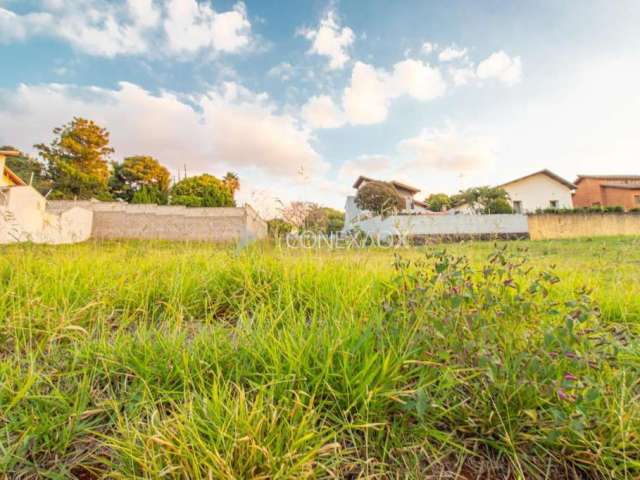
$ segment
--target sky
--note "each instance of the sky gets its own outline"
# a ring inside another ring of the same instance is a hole
[[[421,189],[419,199],[436,192],[454,193],[470,186],[500,183],[546,168],[572,181],[579,174],[640,174],[640,1],[546,0],[507,2],[496,0],[404,1],[372,0],[245,0],[0,0],[0,144],[10,144],[33,154],[33,144],[52,141],[52,130],[79,116],[91,119],[110,130],[115,161],[133,155],[153,155],[175,175],[238,172],[241,182],[238,201],[250,203],[266,216],[274,216],[281,204],[294,200],[311,201],[341,209],[358,175],[406,182]]]

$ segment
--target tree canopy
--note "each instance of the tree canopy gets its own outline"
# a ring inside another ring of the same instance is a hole
[[[404,198],[400,195],[392,184],[386,182],[376,181],[370,181],[359,188],[355,201],[356,205],[362,210],[367,210],[384,217],[391,215],[406,208],[406,203]]]
[[[225,186],[230,189],[233,196],[238,189],[239,191],[240,185],[239,176],[233,172],[228,172],[223,178],[222,180]]]
[[[176,184],[171,191],[171,204],[182,205],[192,207],[234,207],[235,203],[231,191],[220,179],[208,174],[185,178]]]
[[[122,163],[113,163],[113,174],[110,181],[110,187],[115,197],[133,203],[156,203],[163,204],[167,202],[167,197],[170,185],[170,172],[151,156],[134,156],[125,158]]]
[[[429,211],[440,212],[449,209],[451,206],[451,197],[444,193],[433,193],[428,196],[425,200],[429,207]]]
[[[115,151],[109,145],[109,132],[92,121],[75,116],[72,121],[52,131],[56,137],[48,146],[42,143],[35,146],[47,167],[47,176],[53,182],[55,196],[61,198],[78,198],[87,199],[92,197],[101,198],[109,197],[108,189],[109,171],[109,156]]]
[[[509,201],[508,193],[503,189],[498,187],[484,186],[467,189],[452,197],[452,201],[457,205],[464,203],[471,205],[480,205],[481,213],[489,214],[504,213],[514,213]]]

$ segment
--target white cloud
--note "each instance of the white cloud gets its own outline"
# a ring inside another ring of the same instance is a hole
[[[353,68],[350,85],[345,89],[343,97],[343,108],[350,123],[356,125],[362,125],[380,123],[386,119],[391,99],[404,95],[410,96],[421,101],[427,101],[443,95],[446,90],[446,84],[439,70],[418,60],[407,59],[395,64],[391,73],[383,70],[377,70],[373,66],[357,61]]]
[[[446,84],[439,70],[418,60],[409,59],[396,63],[393,68],[393,73],[390,80],[391,84],[391,92],[393,96],[408,95],[420,101],[425,101],[433,99],[443,95],[446,90]]]
[[[520,57],[511,57],[503,51],[499,51],[492,54],[486,59],[479,63],[477,70],[477,76],[481,79],[496,79],[508,85],[512,85],[519,82],[522,76],[522,65]]]
[[[132,17],[138,25],[145,27],[151,27],[155,26],[159,23],[161,15],[159,10],[154,7],[153,0],[127,0],[127,6]]]
[[[466,57],[467,52],[467,48],[459,48],[454,45],[452,45],[445,48],[439,53],[438,58],[441,62],[446,62]]]
[[[11,11],[0,7],[0,43],[10,43],[16,41],[21,41],[25,39],[30,35],[39,33],[45,30],[52,21],[51,15],[47,13],[34,13],[23,15],[18,15]]]
[[[392,161],[388,156],[382,155],[362,155],[354,159],[350,160],[343,163],[338,173],[338,178],[343,182],[354,182],[358,176],[363,175],[375,177],[379,175],[383,177],[392,169]]]
[[[310,144],[310,132],[304,129],[290,116],[278,113],[266,94],[256,94],[234,83],[227,83],[222,87],[202,95],[186,98],[166,92],[155,95],[133,84],[123,82],[114,90],[53,84],[37,86],[22,85],[15,90],[0,91],[0,140],[24,147],[50,139],[52,129],[69,121],[74,116],[87,117],[106,127],[111,133],[111,141],[118,157],[139,154],[150,154],[175,170],[180,170],[186,163],[190,171],[210,171],[215,168],[246,169],[263,176],[268,175],[295,179],[302,168],[309,175],[321,174],[327,166]]]
[[[429,42],[424,42],[421,48],[421,52],[426,55],[428,55],[435,51],[437,48],[437,44],[436,44]]]
[[[390,97],[387,84],[387,74],[383,72],[378,72],[373,66],[360,62],[356,62],[352,71],[351,81],[349,86],[345,88],[343,99],[343,107],[350,123],[362,125],[380,123],[386,119]]]
[[[329,96],[325,95],[311,97],[302,108],[301,113],[303,119],[313,128],[336,128],[342,126],[345,122],[344,115]]]
[[[463,133],[451,127],[445,130],[425,129],[415,137],[403,140],[398,145],[399,150],[411,154],[412,158],[407,166],[408,169],[417,171],[429,169],[466,173],[480,170],[490,166],[496,161],[495,142],[491,137],[469,133]]]
[[[215,12],[208,3],[199,3],[195,0],[169,0],[167,7],[167,17],[164,22],[164,28],[170,50],[175,53],[192,53],[202,49],[209,49],[222,52],[235,52],[248,45],[250,41],[250,31],[251,25],[247,18],[246,8],[243,3],[237,3],[232,10],[221,13]]]
[[[475,71],[472,67],[463,67],[461,68],[450,68],[449,71],[455,86],[460,86],[466,85],[477,79]]]
[[[355,38],[354,32],[348,27],[341,27],[336,14],[335,10],[329,10],[321,21],[316,29],[302,29],[299,33],[312,42],[309,52],[328,57],[330,69],[342,69],[349,60],[350,56],[348,50]]]
[[[166,52],[174,54],[193,53],[206,49],[215,52],[236,52],[248,46],[251,41],[251,27],[244,4],[240,1],[231,10],[224,12],[215,12],[208,3],[200,3],[195,0],[167,0],[161,4],[152,0],[70,0],[63,2],[56,0],[47,0],[42,3],[41,11],[22,15],[0,8],[0,42],[10,42],[24,40],[31,36],[50,36],[64,40],[77,50],[93,55],[110,57],[148,53]]]

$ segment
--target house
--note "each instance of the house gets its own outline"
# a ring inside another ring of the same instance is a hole
[[[640,175],[579,175],[575,182],[576,186],[576,190],[573,198],[573,205],[577,208],[581,207],[602,206],[622,206],[625,210],[629,210],[633,208],[640,208]]]
[[[6,158],[9,157],[19,156],[20,152],[9,150],[0,150],[0,187],[7,186],[23,186],[27,184],[21,179],[10,169],[6,165]]]
[[[395,180],[387,182],[394,186],[397,191],[405,200],[406,208],[400,213],[405,214],[423,214],[434,213],[429,211],[427,204],[413,197],[421,190],[411,186]],[[363,216],[366,212],[361,211],[355,203],[355,196],[348,196],[345,208],[345,228],[349,225],[356,219]],[[356,190],[358,190],[369,182],[380,181],[366,176],[359,176],[353,185]]]
[[[547,169],[544,169],[497,186],[503,189],[508,193],[514,212],[519,213],[533,212],[540,209],[553,208],[572,208],[573,204],[572,199],[572,191],[576,189],[575,185],[559,176]]]

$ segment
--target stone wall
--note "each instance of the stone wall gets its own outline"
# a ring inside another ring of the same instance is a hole
[[[223,242],[238,241],[242,242],[265,238],[267,234],[267,225],[250,206],[238,208],[189,208],[182,206],[161,206],[149,204],[132,205],[118,202],[72,201],[52,201],[47,204],[48,211],[59,212],[74,206],[92,210],[94,215],[93,220],[92,238],[101,239],[151,239],[181,241],[202,241]]]
[[[536,214],[528,217],[529,231],[530,238],[534,240],[570,238],[600,236],[625,235],[640,235],[640,214],[630,213],[608,213],[604,214],[592,213],[579,214]]]

